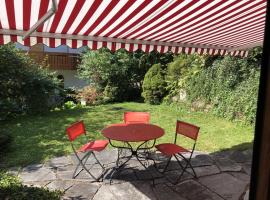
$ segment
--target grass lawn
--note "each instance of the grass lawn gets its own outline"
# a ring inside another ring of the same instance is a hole
[[[14,140],[8,152],[1,156],[0,160],[2,167],[24,166],[28,164],[43,162],[52,157],[68,154],[72,151],[69,142],[65,133],[65,127],[77,120],[83,119],[90,136],[97,138],[103,138],[99,131],[109,124],[122,122],[124,111],[147,111],[151,113],[151,123],[156,124],[165,129],[165,136],[158,140],[157,143],[164,142],[173,142],[175,127],[176,118],[177,119],[193,123],[201,127],[200,133],[196,150],[208,152],[220,151],[229,148],[243,149],[248,148],[252,145],[254,128],[249,126],[219,118],[209,113],[196,112],[192,112],[182,107],[159,105],[155,106],[139,103],[118,103],[114,104],[103,105],[79,109],[55,111],[42,116],[24,116],[15,120],[0,125],[1,130],[8,133],[13,136]],[[183,143],[189,145],[188,140]]]

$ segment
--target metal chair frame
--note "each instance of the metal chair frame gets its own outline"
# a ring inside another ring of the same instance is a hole
[[[72,147],[74,153],[79,162],[76,167],[73,173],[72,178],[75,179],[84,169],[95,181],[99,181],[101,177],[102,178],[104,174],[105,168],[100,162],[97,158],[94,152],[95,151],[90,150],[86,151],[85,155],[81,158],[80,157],[78,154],[78,152],[75,147],[73,143],[74,140],[70,140],[70,143]],[[99,165],[102,169],[102,173],[97,177],[92,174],[89,169],[87,169],[86,165],[87,161],[90,157],[92,154],[96,162],[93,164],[99,164]],[[89,142],[87,136],[86,131],[84,126],[83,121],[80,121],[76,123],[82,123],[84,128],[84,132],[81,133],[81,135],[84,134],[86,143]],[[80,166],[82,167],[78,172],[78,170]],[[76,139],[78,137],[77,135]]]
[[[173,155],[169,157],[166,163],[165,167],[161,172],[158,168],[155,161],[153,159],[155,167],[160,173],[164,174],[166,171],[171,161],[172,157],[174,157],[182,170],[181,174],[180,174],[175,183],[175,184],[179,183],[184,173],[186,172],[190,174],[195,178],[198,178],[196,173],[192,165],[191,164],[191,159],[193,155],[196,145],[197,141],[197,137],[195,139],[178,132],[178,123],[182,123],[190,125],[198,128],[197,136],[199,132],[199,130],[200,128],[194,125],[184,122],[177,120],[175,136],[174,143],[172,144],[177,144],[177,138],[178,134],[180,134],[186,137],[188,137],[194,140],[194,143],[191,151],[189,151],[190,155],[188,158],[187,158],[180,153],[173,154]],[[180,156],[185,162],[185,166],[182,165],[181,162],[177,156]],[[188,171],[187,170],[188,167],[190,167],[193,173],[193,174]]]

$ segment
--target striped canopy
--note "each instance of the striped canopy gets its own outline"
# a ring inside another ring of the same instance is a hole
[[[53,0],[0,0],[0,44],[5,44],[11,41],[20,43],[27,46],[31,46],[37,43],[42,43],[50,47],[56,47],[60,45],[67,45],[72,48],[78,48],[82,46],[87,46],[94,50],[103,47],[107,47],[114,51],[120,48],[124,48],[130,51],[135,51],[141,49],[146,52],[156,50],[162,53],[169,51],[176,53],[184,52],[187,53],[198,53],[219,54],[224,55],[229,53],[233,55],[245,55],[248,48],[262,44],[264,31],[266,8],[266,0],[56,0],[57,4],[57,10],[47,21],[37,28],[36,32],[32,33],[30,37],[22,41],[22,36],[28,30],[52,8]]]

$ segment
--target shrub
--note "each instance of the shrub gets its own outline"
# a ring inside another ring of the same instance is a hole
[[[125,49],[120,49],[115,52],[108,51],[110,50],[103,48],[95,51],[88,51],[83,54],[81,63],[79,66],[78,71],[79,77],[87,81],[91,84],[97,89],[98,93],[103,93],[104,102],[116,102],[129,101],[140,100],[141,96],[142,88],[143,81],[145,74],[152,65],[156,63],[161,63],[162,68],[166,68],[166,64],[172,60],[173,54],[169,52],[165,54],[161,54],[157,52],[153,51],[148,54],[145,53],[140,50],[131,53],[126,51]]]
[[[17,177],[11,175],[5,172],[0,172],[0,199],[25,200],[37,200],[35,199],[44,200],[49,200],[47,199],[54,200],[60,200],[60,199],[63,194],[63,192],[59,191],[49,191],[48,189],[44,188],[30,187],[23,185],[22,184]]]
[[[87,103],[85,104],[91,105],[95,104],[96,101],[99,95],[97,92],[97,91],[94,87],[90,86],[87,86],[85,87],[81,90],[80,90],[76,96],[77,101],[80,102],[82,100],[83,100]]]
[[[65,102],[63,107],[66,109],[73,109],[78,107],[79,106],[72,101],[68,101],[66,102]]]
[[[164,75],[161,68],[161,64],[155,64],[149,69],[145,76],[143,83],[143,91],[142,95],[144,98],[146,103],[154,104],[158,104],[161,103],[162,99],[164,96],[166,92],[166,88],[165,90],[166,84],[164,79]]]
[[[50,100],[55,93],[55,91],[58,87],[57,80],[54,76],[54,74],[49,72],[47,68],[39,65],[33,61],[30,57],[23,52],[15,48],[15,46],[11,44],[7,45],[0,46],[0,80],[1,78],[0,86],[0,119],[5,119],[9,116],[20,113],[34,113],[32,114],[41,113],[47,111],[55,104],[51,104]]]

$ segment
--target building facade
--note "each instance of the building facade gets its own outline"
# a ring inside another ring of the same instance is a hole
[[[50,48],[42,44],[38,44],[29,48],[21,45],[20,44],[16,44],[17,48],[19,48],[28,52],[29,56],[31,57],[35,60],[40,63],[43,62],[47,65],[48,65],[50,70],[56,72],[58,78],[62,80],[63,82],[64,88],[69,88],[80,89],[87,85],[88,85],[87,82],[78,78],[77,69],[77,65],[78,67],[80,57],[79,54],[84,50],[83,48],[79,49],[72,49],[67,46],[62,45],[56,48]]]

